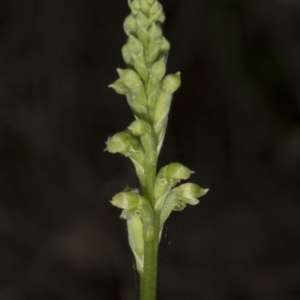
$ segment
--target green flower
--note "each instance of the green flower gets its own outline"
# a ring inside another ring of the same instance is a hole
[[[135,136],[141,136],[146,134],[150,132],[151,131],[151,127],[149,123],[143,120],[134,120],[136,121],[132,122],[128,128]]]
[[[188,179],[193,172],[183,165],[179,163],[172,163],[160,169],[156,178],[154,188],[155,206],[156,210],[160,210],[162,207],[165,199],[172,187],[173,187],[182,180]]]
[[[128,156],[130,152],[131,140],[129,135],[123,132],[121,132],[116,134],[112,137],[109,137],[106,143],[107,147],[106,145],[105,151],[107,151],[111,153],[120,153],[124,155],[124,156]]]
[[[196,184],[192,183],[187,183],[179,186],[171,190],[167,195],[164,202],[160,215],[160,223],[161,229],[169,216],[171,214],[172,210],[179,211],[183,210],[186,206],[186,204],[195,205],[199,203],[199,200],[196,198],[199,198],[207,193],[209,189],[204,189]]]

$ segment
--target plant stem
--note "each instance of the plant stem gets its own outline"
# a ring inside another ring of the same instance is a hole
[[[157,144],[156,139],[153,128],[151,128],[151,132],[148,136],[148,144],[149,149],[145,149],[148,154],[146,160],[145,164],[146,174],[146,187],[144,196],[147,198],[152,207],[154,215],[153,224],[153,234],[149,240],[144,233],[144,267],[143,272],[140,273],[140,300],[156,300],[157,269],[158,248],[159,246],[160,214],[156,212],[154,208],[155,204],[154,193],[154,182],[156,177],[157,159],[157,151],[156,153]]]
[[[154,234],[152,240],[145,241],[144,256],[144,269],[140,276],[140,300],[156,300],[157,271],[157,260],[158,256],[159,236],[159,216],[160,215],[156,214],[154,224]]]

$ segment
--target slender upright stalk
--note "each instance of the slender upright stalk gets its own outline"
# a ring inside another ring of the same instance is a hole
[[[117,69],[120,78],[110,85],[117,93],[125,95],[134,115],[135,119],[128,128],[108,139],[106,150],[112,153],[119,153],[131,159],[140,183],[140,190],[127,188],[113,197],[111,203],[122,210],[121,218],[127,221],[129,243],[136,260],[136,267],[140,275],[140,300],[156,300],[156,295],[158,247],[162,230],[165,222],[173,210],[179,211],[184,209],[187,204],[193,205],[198,204],[197,198],[201,197],[208,191],[193,183],[187,183],[176,186],[181,180],[188,179],[193,172],[180,163],[172,163],[163,167],[157,172],[157,159],[163,143],[173,94],[181,86],[180,73],[166,75],[166,63],[170,44],[163,35],[160,25],[166,20],[161,4],[156,0],[129,0],[128,4],[132,13],[125,19],[124,29],[128,37],[127,42],[122,49],[122,53],[127,69]]]
[[[144,265],[143,272],[140,272],[140,300],[156,300],[157,270],[158,251],[159,243],[159,214],[155,212],[154,208],[155,204],[154,193],[154,184],[156,176],[157,158],[156,148],[157,148],[155,135],[153,128],[151,128],[151,137],[153,148],[152,154],[145,163],[145,167],[146,187],[145,191],[141,193],[150,203],[154,213],[153,232],[153,236],[148,240],[144,235]]]
[[[152,240],[145,242],[144,261],[144,272],[140,274],[140,300],[156,300],[157,271],[158,252],[159,240],[159,218],[158,214],[155,218],[154,231],[154,236]]]

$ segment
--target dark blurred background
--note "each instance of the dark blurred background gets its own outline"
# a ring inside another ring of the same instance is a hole
[[[300,300],[300,2],[296,0],[163,0],[163,4],[167,18],[163,31],[172,44],[168,64],[169,72],[182,71],[182,86],[175,95],[169,119],[168,132],[160,159],[160,165],[178,161],[195,170],[192,181],[211,189],[198,206],[171,214],[162,238],[159,259],[158,299],[241,300]],[[110,205],[109,200],[126,186],[137,187],[137,182],[131,162],[123,157],[103,152],[107,137],[127,127],[134,118],[124,98],[106,87],[117,79],[116,67],[124,67],[120,50],[126,39],[122,25],[129,12],[126,0],[0,0],[0,300],[137,300],[137,276],[128,244],[125,222],[119,219],[121,211]]]

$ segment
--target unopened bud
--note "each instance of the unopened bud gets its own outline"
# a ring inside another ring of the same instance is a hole
[[[145,134],[149,132],[151,128],[148,122],[138,119],[140,120],[134,120],[136,121],[132,122],[128,128],[135,136],[140,136]]]
[[[147,109],[147,99],[144,86],[142,83],[131,89],[130,94],[131,95],[127,95],[127,100],[135,115],[140,119],[147,119],[147,114],[148,116]]]
[[[132,0],[134,1],[129,0],[129,2],[128,2],[133,14],[136,15],[140,9],[140,1],[138,0]]]
[[[160,26],[154,23],[151,26],[149,33],[150,31],[150,37],[149,37],[151,41],[157,41],[161,39],[163,35],[162,28],[161,30]]]
[[[148,77],[148,68],[145,61],[144,56],[139,56],[141,57],[134,57],[134,67],[135,69],[143,80],[145,82],[147,81]]]
[[[178,71],[176,74],[171,74],[166,76],[163,81],[162,84],[162,88],[165,92],[169,94],[173,94],[179,87],[181,83],[180,74]]]
[[[173,163],[161,168],[159,172],[155,181],[154,188],[154,196],[156,201],[155,205],[155,209],[159,210],[162,206],[166,196],[175,185],[182,180],[188,179],[193,172],[183,165],[179,163]]]
[[[192,173],[195,173],[185,166],[179,163],[172,163],[162,168],[162,174],[169,180],[173,180],[174,178],[177,182],[176,183],[181,180],[185,180],[189,178]]]
[[[137,56],[139,56],[143,55],[144,51],[144,47],[142,43],[136,38],[134,36],[130,36],[127,43],[129,51],[133,54]]]
[[[118,94],[125,95],[130,93],[130,91],[123,83],[120,79],[119,79],[114,82],[114,83],[109,85],[108,87],[113,88]]]
[[[146,54],[147,52],[146,58],[148,63],[151,64],[155,61],[156,61],[160,53],[160,41],[155,42],[151,41],[148,43],[147,50]]]
[[[161,13],[163,10],[162,6],[157,0],[152,6],[149,12],[149,18],[151,21],[152,22],[156,22],[159,18],[161,14]]]
[[[126,64],[132,64],[132,60],[133,61],[131,53],[128,47],[128,44],[125,44],[122,48],[122,50],[121,50],[123,58]]]
[[[120,153],[126,156],[128,156],[129,149],[131,145],[131,140],[129,135],[123,132],[121,132],[116,134],[112,137],[107,140],[106,145],[105,151],[107,151],[111,153]]]
[[[147,28],[149,23],[148,18],[146,16],[143,12],[138,12],[136,17],[136,21],[138,25],[139,26],[145,28]]]
[[[161,23],[164,23],[165,19],[165,15],[163,11],[161,11],[160,15],[158,17],[157,21]]]
[[[150,76],[153,81],[161,81],[166,72],[166,66],[164,58],[161,59],[153,64],[150,70]]]
[[[139,76],[134,70],[130,69],[117,69],[117,71],[124,85],[130,89],[136,88],[138,86],[142,84],[141,80]]]
[[[124,22],[124,29],[127,35],[130,35],[136,32],[137,27],[136,24],[135,19],[131,13],[129,16],[127,16]]]
[[[170,50],[171,46],[168,40],[164,37],[162,37],[160,47],[160,52],[163,54],[165,54]]]
[[[136,193],[132,192],[121,192],[117,194],[116,194],[111,201],[111,204],[119,208],[127,210],[137,208],[140,204],[142,197],[142,196]]]
[[[140,0],[140,8],[142,12],[146,15],[148,15],[149,14],[150,6],[147,0]]]

